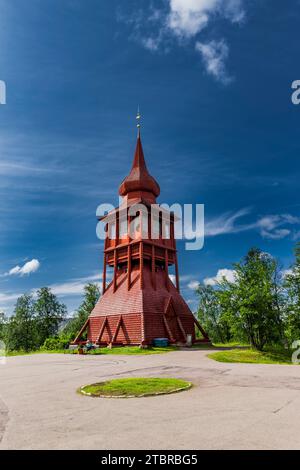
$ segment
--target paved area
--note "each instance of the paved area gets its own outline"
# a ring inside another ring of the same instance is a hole
[[[48,354],[8,358],[6,365],[0,366],[0,449],[212,449],[300,449],[300,366],[295,366],[216,363],[206,357],[207,351],[186,350],[159,355],[139,356],[85,356]],[[104,399],[85,397],[75,393],[79,386],[111,377],[166,376],[183,378],[194,382],[195,387],[188,391],[172,395],[132,399]]]

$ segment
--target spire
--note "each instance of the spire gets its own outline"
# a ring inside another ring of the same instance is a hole
[[[138,108],[136,117],[137,123],[138,133],[138,137],[140,137],[141,120],[141,116],[139,106],[138,104]]]
[[[125,196],[129,193],[135,192],[148,192],[152,193],[155,197],[159,196],[160,192],[160,188],[158,184],[154,178],[149,174],[146,164],[143,151],[140,132],[140,122],[141,116],[138,109],[137,117],[138,125],[137,123],[138,131],[137,142],[135,151],[134,158],[131,170],[128,176],[124,179],[119,188],[119,193],[121,196]]]

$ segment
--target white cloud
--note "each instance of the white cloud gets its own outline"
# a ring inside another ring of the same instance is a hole
[[[169,46],[175,38],[179,44],[186,44],[193,41],[199,40],[191,46],[201,53],[204,64],[208,73],[218,80],[225,84],[229,83],[232,80],[228,76],[225,69],[225,61],[228,55],[228,47],[224,40],[213,40],[209,42],[199,41],[204,29],[208,28],[208,25],[217,19],[226,20],[232,23],[241,23],[245,17],[244,0],[166,0],[163,8],[159,9],[154,9],[152,4],[145,12],[145,9],[135,10],[133,15],[118,15],[120,20],[127,23],[131,28],[131,36],[146,48],[152,52],[160,50],[169,50]],[[146,36],[148,31],[147,26],[151,32],[150,36]],[[156,33],[153,33],[153,28]]]
[[[194,36],[202,30],[207,24],[209,20],[209,14],[216,6],[219,0],[169,0],[170,6],[170,12],[167,19],[168,26],[176,35],[190,37]]]
[[[263,238],[278,239],[284,238],[291,233],[291,230],[284,228],[278,228],[283,225],[288,224],[292,225],[300,223],[300,218],[293,216],[289,214],[285,214],[281,215],[268,215],[263,217],[257,221],[257,226],[259,229],[261,234]]]
[[[227,19],[234,23],[242,21],[245,15],[243,7],[243,0],[169,0],[169,4],[170,10],[167,19],[167,26],[178,36],[193,37],[203,30],[207,25],[212,17],[218,15]]]
[[[102,277],[99,273],[95,273],[88,276],[76,279],[72,279],[68,281],[51,285],[49,287],[53,293],[59,297],[78,296],[84,294],[84,288],[89,282],[96,283],[101,290],[100,280],[101,282]],[[0,295],[0,311],[11,310],[11,303],[15,301],[25,293],[5,293],[1,292]],[[37,294],[38,288],[34,288],[29,292],[35,299]],[[109,282],[111,278],[111,273],[107,273],[107,282]]]
[[[193,280],[189,282],[187,286],[188,288],[192,290],[196,290],[198,288],[199,284],[199,282],[195,280]]]
[[[82,295],[84,291],[84,287],[86,284],[85,282],[77,281],[70,281],[64,283],[51,285],[51,291],[56,295],[61,296]]]
[[[0,312],[4,312],[6,314],[12,310],[12,307],[13,305],[16,301],[22,294],[20,293],[13,293],[4,292],[0,293]]]
[[[293,270],[291,269],[286,269],[281,272],[281,277],[284,278],[293,274]]]
[[[20,266],[16,266],[9,271],[9,272],[4,275],[6,276],[12,276],[16,275],[21,276],[32,274],[38,270],[40,266],[40,262],[36,259],[32,259],[32,260],[25,263],[22,267]]]
[[[258,231],[261,237],[276,240],[284,238],[290,235],[294,238],[295,235],[290,228],[285,227],[288,225],[300,225],[300,217],[297,217],[290,214],[276,214],[263,216],[259,218],[254,222],[243,224],[236,223],[238,219],[249,214],[250,212],[249,208],[245,208],[233,213],[227,212],[213,219],[208,220],[205,224],[205,236],[210,237],[225,234],[231,234],[254,230]]]
[[[213,236],[231,233],[235,233],[242,230],[241,226],[236,226],[235,224],[236,220],[247,215],[252,211],[248,208],[243,208],[234,213],[227,212],[213,219],[209,220],[205,223],[205,236]]]
[[[19,298],[22,294],[2,293],[0,293],[0,302],[9,302],[14,301]],[[2,308],[0,308],[0,311],[2,311]],[[4,306],[3,309],[5,308]]]
[[[293,240],[295,240],[295,241],[299,239],[300,239],[300,231],[298,231],[294,233],[293,236]]]
[[[94,282],[102,280],[102,275],[98,274],[94,274],[89,276],[77,279],[73,279],[69,281],[57,284],[50,285],[52,292],[56,295],[62,297],[82,295],[84,291],[84,287],[90,282],[96,283],[100,287],[100,282]],[[108,283],[110,279],[110,273],[108,273],[107,277]]]
[[[143,38],[141,41],[145,48],[149,50],[154,52],[158,50],[161,42],[159,37],[154,38],[150,37],[146,38]]]
[[[220,282],[225,278],[228,282],[234,283],[235,281],[235,272],[234,270],[223,268],[225,269],[219,269],[216,276],[214,277],[209,278],[205,278],[203,282],[206,286],[211,285],[209,286],[213,286]]]
[[[208,74],[212,75],[215,79],[223,83],[223,84],[227,84],[231,82],[232,78],[228,76],[225,65],[225,62],[227,58],[229,53],[229,49],[227,45],[223,39],[219,41],[213,40],[207,43],[203,43],[198,41],[195,46],[196,50],[201,54],[203,63],[206,70]]]
[[[169,274],[169,278],[174,285],[176,281],[176,276],[172,274]]]

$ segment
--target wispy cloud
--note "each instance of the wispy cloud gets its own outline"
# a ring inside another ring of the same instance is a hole
[[[228,46],[223,39],[219,41],[213,40],[207,43],[203,43],[198,41],[195,46],[196,50],[201,54],[203,63],[208,74],[212,75],[216,79],[225,84],[231,83],[232,77],[229,76],[226,69],[225,62],[228,56],[229,52]]]
[[[79,278],[72,279],[65,282],[60,283],[50,284],[49,287],[53,293],[59,297],[75,297],[83,295],[84,291],[84,287],[89,283],[96,283],[100,288],[100,282],[102,279],[102,275],[95,273],[88,276]],[[16,300],[24,294],[24,292],[21,293],[3,292],[0,295],[0,311],[11,311],[13,305]],[[35,298],[38,290],[38,287],[30,289],[29,293]],[[110,272],[107,276],[108,282],[110,279]]]
[[[66,282],[61,283],[53,284],[49,286],[54,294],[60,297],[75,296],[82,295],[84,291],[84,287],[89,283],[96,283],[100,288],[100,281],[102,280],[102,276],[99,274],[94,274],[89,276],[71,280]],[[108,276],[107,275],[109,281],[109,274]]]
[[[205,236],[210,237],[226,234],[231,234],[254,230],[258,231],[263,238],[278,240],[290,236],[293,238],[297,232],[286,226],[300,226],[300,217],[294,216],[290,214],[272,214],[259,217],[256,221],[242,224],[237,222],[240,218],[250,214],[251,210],[248,208],[245,208],[233,213],[228,212],[208,221],[205,225]]]
[[[232,80],[226,71],[225,64],[229,51],[229,47],[226,43],[224,39],[219,40],[213,39],[208,42],[203,39],[203,32],[213,20],[219,19],[226,20],[233,24],[241,24],[244,20],[246,15],[244,6],[245,0],[167,0],[161,9],[154,8],[150,5],[148,11],[140,10],[130,17],[127,15],[119,15],[119,19],[128,23],[131,27],[133,31],[132,35],[139,43],[152,52],[169,49],[170,42],[175,39],[179,45],[185,45],[199,39],[192,46],[201,54],[204,65],[208,73],[216,79],[224,84],[228,84]],[[145,33],[145,25],[149,26],[150,31]]]
[[[59,297],[66,297],[73,296],[82,295],[84,291],[84,287],[89,283],[93,283],[101,287],[100,282],[102,279],[102,274],[96,273],[89,276],[68,280],[70,281],[54,284],[49,286],[53,293]],[[111,273],[107,273],[107,281],[109,281],[111,277]]]
[[[216,16],[220,16],[228,20],[233,23],[239,23],[245,18],[245,11],[243,7],[243,0],[169,0],[169,12],[167,16],[167,25],[177,36],[192,37],[196,35],[204,29],[212,18]]]
[[[280,239],[284,238],[292,233],[290,229],[282,228],[285,225],[300,225],[300,218],[293,216],[289,214],[283,214],[281,215],[268,215],[263,217],[257,221],[257,226],[263,238],[268,238],[276,240],[276,239]]]
[[[0,303],[7,302],[11,302],[16,300],[23,294],[15,293],[0,293]],[[2,308],[4,309],[4,307],[3,307],[1,308],[0,309],[1,312]]]
[[[84,288],[86,284],[86,282],[82,282],[78,280],[79,281],[71,281],[59,284],[55,284],[50,286],[52,291],[54,294],[62,297],[69,296],[78,295],[82,295],[84,291]]]
[[[29,275],[35,272],[40,268],[40,264],[39,260],[35,259],[31,259],[33,260],[27,262],[22,266],[18,265],[12,268],[6,273],[5,272],[4,276],[21,276]]]
[[[233,213],[227,212],[223,214],[212,219],[208,219],[205,223],[205,236],[209,237],[214,236],[225,234],[234,233],[241,231],[241,227],[234,223],[240,218],[247,215],[251,212],[251,208],[243,208]]]
[[[196,290],[198,288],[199,284],[199,282],[195,280],[191,280],[193,281],[190,281],[187,285],[188,288],[192,290]]]

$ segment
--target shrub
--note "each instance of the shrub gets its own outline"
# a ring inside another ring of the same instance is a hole
[[[68,338],[58,337],[51,337],[46,339],[42,347],[42,349],[50,351],[62,349],[66,349],[67,348],[69,344],[69,340]]]

